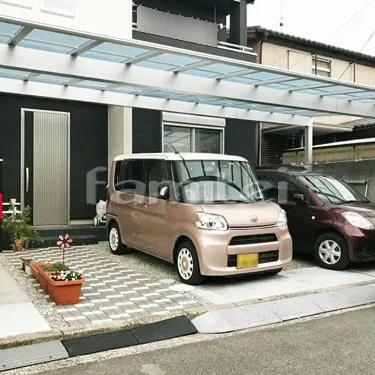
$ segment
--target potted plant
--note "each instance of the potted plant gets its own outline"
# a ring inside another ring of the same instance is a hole
[[[78,303],[80,298],[81,292],[81,288],[84,282],[81,274],[75,271],[71,270],[65,271],[56,271],[51,273],[47,283],[48,283],[48,293],[50,297],[57,305],[74,304]]]
[[[30,224],[31,209],[28,205],[21,213],[18,212],[10,215],[3,218],[2,224],[4,232],[8,234],[11,242],[10,245],[14,251],[21,251],[29,247],[30,242],[43,242],[40,233],[35,230]]]
[[[65,249],[70,248],[72,241],[68,234],[60,235],[57,244],[63,251],[63,263],[33,263],[31,266],[34,277],[38,280],[43,289],[57,305],[74,304],[78,303],[81,295],[81,288],[85,280],[82,277],[80,273],[70,269],[69,267],[65,265]]]

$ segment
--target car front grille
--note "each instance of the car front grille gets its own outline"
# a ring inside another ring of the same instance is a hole
[[[244,245],[255,244],[273,242],[277,242],[277,238],[275,234],[271,233],[269,234],[248,235],[240,236],[236,236],[231,239],[229,246]]]

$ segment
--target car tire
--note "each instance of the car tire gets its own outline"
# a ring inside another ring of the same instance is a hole
[[[108,238],[109,246],[111,253],[115,255],[119,255],[123,254],[127,252],[127,248],[122,242],[120,232],[117,223],[113,223],[109,225],[108,232]]]
[[[339,235],[335,233],[326,233],[319,236],[316,240],[314,246],[314,256],[315,260],[320,267],[333,270],[343,270],[348,266],[349,262],[349,257],[347,245],[345,240]]]
[[[191,285],[199,285],[204,281],[204,277],[201,275],[200,270],[199,261],[196,250],[193,244],[189,241],[186,241],[180,244],[176,252],[176,265],[177,271],[182,282]]]

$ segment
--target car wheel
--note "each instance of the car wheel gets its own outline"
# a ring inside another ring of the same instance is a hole
[[[108,233],[108,240],[111,253],[116,255],[120,255],[125,253],[127,249],[125,245],[121,242],[121,237],[117,224],[114,223],[109,226]]]
[[[318,237],[315,243],[314,248],[314,257],[319,266],[329,269],[336,270],[342,270],[346,268],[349,263],[349,259],[347,245],[345,241],[342,237],[337,234],[333,233],[327,233]]]
[[[200,272],[199,262],[197,254],[194,246],[190,241],[185,241],[178,247],[176,257],[176,265],[179,276],[182,281],[187,284],[193,285],[197,285],[202,283],[204,279]]]

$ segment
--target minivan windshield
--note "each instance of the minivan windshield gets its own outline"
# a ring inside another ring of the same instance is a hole
[[[183,198],[187,203],[206,204],[237,203],[247,203],[256,201],[260,201],[264,199],[256,178],[248,162],[224,160],[183,160],[176,162],[176,166],[178,179],[178,184]]]
[[[326,204],[341,204],[361,202],[365,203],[369,202],[362,194],[343,181],[330,176],[316,175],[312,174],[310,175],[302,175],[297,177],[301,182],[308,186],[311,190],[317,194],[322,201]]]

